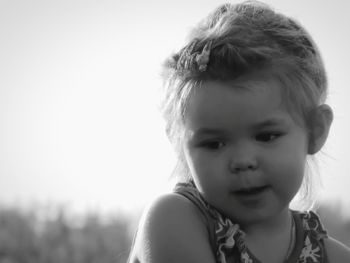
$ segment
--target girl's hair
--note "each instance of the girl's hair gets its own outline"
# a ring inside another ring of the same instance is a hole
[[[166,132],[178,155],[178,163],[174,171],[180,180],[185,181],[190,179],[189,172],[182,151],[181,143],[184,135],[183,123],[188,97],[192,89],[199,87],[204,80],[230,81],[253,72],[263,71],[268,73],[280,82],[283,99],[288,110],[295,119],[302,122],[307,128],[309,112],[325,101],[327,88],[326,72],[318,49],[310,36],[301,25],[294,20],[273,10],[265,4],[255,1],[247,1],[239,4],[225,4],[219,7],[195,27],[189,35],[188,43],[178,52],[170,56],[163,65],[164,93],[162,108],[166,123]]]

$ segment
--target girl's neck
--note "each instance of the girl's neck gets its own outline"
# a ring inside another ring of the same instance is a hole
[[[253,237],[271,235],[277,234],[282,232],[289,228],[291,224],[292,220],[292,214],[288,207],[286,209],[282,210],[279,214],[265,220],[251,223],[252,224],[241,225],[247,237],[251,236]]]
[[[293,220],[291,212],[288,210],[281,212],[280,215],[274,217],[269,220],[251,225],[244,229],[246,234],[245,238],[245,242],[250,251],[262,262],[282,262],[285,258],[288,252],[291,248],[292,236],[293,236],[292,229],[292,225]]]

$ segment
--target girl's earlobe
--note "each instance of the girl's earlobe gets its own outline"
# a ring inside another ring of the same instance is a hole
[[[314,154],[318,152],[323,146],[326,142],[333,119],[333,112],[330,106],[326,104],[318,106],[315,110],[310,113],[308,126],[309,128],[308,154]]]

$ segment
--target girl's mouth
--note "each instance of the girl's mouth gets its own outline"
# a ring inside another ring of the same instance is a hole
[[[240,196],[252,196],[257,195],[264,192],[270,187],[266,185],[265,186],[255,187],[247,188],[243,188],[238,190],[233,193]]]

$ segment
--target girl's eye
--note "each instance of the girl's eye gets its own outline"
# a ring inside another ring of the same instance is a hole
[[[264,132],[259,134],[254,138],[258,141],[264,142],[268,142],[272,141],[276,139],[282,135],[282,133],[278,132]]]
[[[225,145],[224,142],[220,141],[205,141],[207,142],[203,142],[199,145],[202,147],[210,150],[217,150],[221,148]]]

